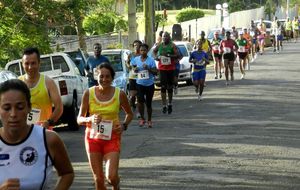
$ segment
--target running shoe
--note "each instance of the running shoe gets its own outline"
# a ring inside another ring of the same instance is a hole
[[[178,93],[178,87],[176,87],[178,86],[174,87],[174,95],[177,95]]]
[[[214,79],[218,79],[218,77],[219,76],[215,75]]]
[[[203,99],[202,95],[199,94],[198,97],[198,101],[202,101]]]
[[[153,126],[153,125],[152,121],[149,121],[147,122],[148,128],[152,128]]]
[[[167,107],[165,106],[164,105],[162,111],[165,115],[167,112]]]
[[[220,72],[219,76],[220,80],[222,78],[222,74]]]
[[[172,113],[172,105],[168,105],[168,111],[167,109],[169,115],[170,114]]]
[[[145,120],[144,119],[140,119],[139,122],[139,127],[144,127],[145,123]]]
[[[229,84],[229,81],[226,81],[225,85],[228,86],[229,86],[230,82]]]
[[[136,112],[136,118],[139,119],[141,118],[141,116],[139,112]]]
[[[241,76],[241,79],[244,79],[245,75],[243,73]]]

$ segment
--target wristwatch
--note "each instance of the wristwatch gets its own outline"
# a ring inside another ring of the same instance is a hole
[[[53,119],[48,119],[47,121],[49,125],[49,126],[53,126],[55,123]]]
[[[123,130],[126,131],[128,127],[129,126],[125,123],[123,123],[122,126]]]

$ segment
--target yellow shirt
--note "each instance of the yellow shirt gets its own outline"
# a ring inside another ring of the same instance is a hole
[[[113,121],[113,126],[115,126],[120,123],[119,122],[120,101],[120,97],[119,99],[120,94],[120,90],[119,88],[115,88],[115,91],[113,97],[109,100],[104,102],[97,99],[95,92],[95,88],[98,88],[95,86],[90,88],[89,89],[89,111],[90,115],[97,114],[101,116],[102,118],[102,120],[108,120]],[[89,128],[90,127],[87,127],[87,131]]]
[[[41,110],[39,119],[37,123],[39,124],[49,119],[52,113],[52,104],[48,91],[46,87],[45,79],[45,75],[41,74],[38,82],[33,88],[30,88],[31,99],[30,100],[32,105],[32,109],[37,109]],[[25,75],[23,75],[19,77],[20,80],[25,81]]]
[[[203,51],[208,52],[209,50],[209,44],[207,39],[205,39],[205,40],[202,44],[202,49]]]

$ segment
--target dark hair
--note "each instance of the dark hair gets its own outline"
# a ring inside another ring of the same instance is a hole
[[[105,68],[109,70],[113,80],[115,76],[115,72],[113,68],[110,63],[106,62],[104,62],[102,63],[95,68],[98,70],[99,70],[103,68]]]
[[[99,43],[97,42],[92,45],[94,46],[103,46]]]
[[[134,40],[132,44],[135,45],[133,44],[138,43],[140,45],[143,43],[139,40]]]
[[[159,35],[161,38],[162,36],[164,32],[165,31],[161,31],[160,30]]]
[[[148,50],[149,50],[149,46],[146,44],[144,43],[140,45],[140,48],[143,47],[147,49]]]
[[[30,55],[34,53],[38,54],[37,55],[38,60],[40,60],[40,53],[38,49],[39,48],[33,47],[27,47],[29,48],[25,48],[23,52],[23,55]]]
[[[0,98],[2,94],[10,90],[16,90],[22,92],[24,94],[29,107],[31,108],[31,104],[30,97],[31,99],[30,91],[26,84],[22,80],[16,79],[10,79],[0,84]]]

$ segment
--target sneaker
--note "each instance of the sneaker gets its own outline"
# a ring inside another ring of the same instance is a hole
[[[225,85],[228,86],[230,85],[229,81],[226,81]]]
[[[276,49],[273,49],[273,52],[276,52]]]
[[[172,105],[168,105],[168,111],[167,109],[169,115],[170,114],[172,113]]]
[[[279,50],[277,50],[276,53],[279,54]]]
[[[144,119],[140,119],[139,122],[139,127],[144,127],[145,123],[145,120]]]
[[[147,122],[148,128],[152,128],[153,126],[153,125],[152,121],[149,121]]]
[[[220,80],[222,78],[222,74],[220,72],[219,76]]]
[[[165,115],[167,112],[167,107],[165,106],[164,105],[162,111]]]
[[[244,79],[244,74],[242,74],[241,77],[241,79]]]
[[[219,76],[215,75],[214,79],[218,79],[218,77]]]
[[[136,113],[136,118],[139,119],[141,118],[141,116],[139,112]]]
[[[202,101],[203,99],[202,95],[198,95],[198,101]]]
[[[178,87],[174,87],[174,95],[177,95],[178,93]]]

